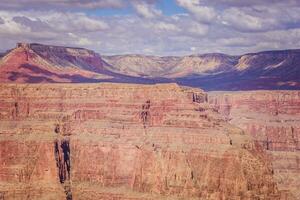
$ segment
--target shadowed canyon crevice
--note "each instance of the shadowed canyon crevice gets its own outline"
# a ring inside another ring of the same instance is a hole
[[[71,184],[70,180],[71,180],[70,176],[71,170],[70,150],[70,142],[68,139],[64,139],[60,140],[57,139],[54,144],[55,155],[56,165],[58,169],[58,174],[60,183],[64,185],[66,196],[66,200],[72,200]]]

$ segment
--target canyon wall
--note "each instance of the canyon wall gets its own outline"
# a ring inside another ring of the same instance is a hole
[[[213,53],[184,56],[165,56],[127,55],[101,56],[97,53],[91,50],[80,48],[27,43],[18,43],[16,48],[9,50],[3,55],[0,54],[0,83],[94,83],[103,82],[126,83],[151,84],[158,83],[171,83],[175,82],[181,85],[203,88],[207,91],[235,91],[264,89],[269,90],[279,89],[284,90],[300,90],[300,85],[299,79],[300,75],[300,68],[298,67],[300,63],[300,49],[261,52],[235,56],[217,53]]]
[[[108,84],[0,84],[0,199],[8,200],[41,199],[91,200],[96,199],[142,200],[147,199],[285,199],[290,192],[279,190],[273,176],[273,168],[267,155],[261,146],[241,130],[223,120],[221,115],[209,107],[206,94],[202,90],[183,87],[173,84],[152,85]]]
[[[230,123],[239,127],[249,134],[266,150],[272,161],[272,167],[274,171],[274,176],[280,190],[291,191],[296,200],[300,198],[300,194],[299,190],[300,186],[300,105],[300,91],[253,91],[249,92],[210,92],[208,96],[209,102],[213,109],[219,112]]]

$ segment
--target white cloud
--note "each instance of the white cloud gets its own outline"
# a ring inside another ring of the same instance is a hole
[[[151,28],[159,31],[163,31],[168,32],[168,31],[177,32],[182,30],[174,24],[160,21],[157,22],[146,24],[146,27],[150,28],[151,30]]]
[[[74,45],[85,46],[92,45],[93,43],[90,39],[82,37],[80,37],[73,33],[68,33],[68,34],[72,39],[73,37],[75,42]]]
[[[256,31],[264,29],[263,19],[253,16],[241,11],[240,9],[234,8],[229,8],[231,9],[227,9],[224,11],[224,15],[222,16],[222,20],[223,24],[234,27],[235,28],[242,31]]]
[[[238,37],[234,37],[232,38],[222,38],[217,40],[216,43],[217,43],[221,46],[237,47],[252,46],[254,45],[254,41],[247,39],[249,38]]]
[[[133,7],[137,13],[139,15],[145,18],[154,18],[160,16],[162,13],[162,11],[155,8],[155,5],[147,3],[147,2],[139,0],[132,0],[132,2],[131,2]]]
[[[290,2],[281,7],[279,1],[274,0],[275,4],[267,4],[257,0],[250,0],[244,3],[236,0],[176,0],[177,4],[185,8],[184,12],[171,15],[164,14],[155,0],[129,0],[111,1],[110,3],[117,2],[127,2],[127,7],[132,7],[134,13],[129,14],[98,16],[93,12],[86,12],[90,4],[80,5],[85,1],[78,0],[76,5],[69,5],[66,0],[59,1],[67,5],[61,5],[65,10],[55,8],[59,4],[51,1],[53,5],[45,4],[49,9],[26,10],[30,7],[25,5],[24,0],[20,0],[20,8],[7,11],[0,11],[0,51],[11,48],[19,41],[44,43],[48,44],[83,47],[95,50],[100,53],[109,54],[141,53],[163,55],[174,55],[196,53],[220,52],[232,54],[238,54],[273,49],[280,49],[295,48],[300,46],[300,8]],[[29,5],[36,1],[35,6],[39,6],[41,2],[37,0],[27,0]],[[109,4],[109,0],[105,0],[100,2]],[[219,7],[215,5],[220,1]],[[4,4],[0,1],[0,6]],[[83,9],[75,10],[79,7]]]
[[[209,27],[209,26],[195,22],[192,21],[189,25],[189,27],[187,29],[188,32],[197,36],[197,35],[200,36],[198,35],[202,36],[207,34]]]
[[[66,31],[71,31],[69,30],[75,31],[88,32],[99,31],[104,30],[109,28],[108,24],[100,20],[93,19],[85,14],[83,13],[77,13],[55,12],[49,12],[45,15],[38,16],[34,16],[37,17],[47,23],[53,30]]]
[[[20,36],[26,32],[30,32],[31,31],[30,27],[27,27],[22,25],[18,23],[17,23],[11,19],[7,18],[6,18],[2,20],[4,21],[2,22],[4,23],[0,24],[0,34],[3,35],[9,35],[13,36],[14,35],[20,35]]]
[[[49,1],[37,0],[1,0],[0,4],[0,8],[5,9],[38,9],[45,10],[50,8],[63,9],[79,9],[77,8],[85,9],[106,8],[119,8],[124,6],[124,0],[88,0],[90,1],[82,0],[53,0]]]
[[[89,35],[89,33],[105,31],[110,27],[107,24],[101,20],[92,18],[82,13],[66,13],[50,11],[51,12],[44,12],[40,11],[36,12],[19,11],[13,12],[0,11],[1,18],[4,23],[0,23],[0,35],[3,40],[14,40],[14,42],[22,41],[37,42],[45,42],[47,43],[51,41],[54,43],[63,45],[66,44],[69,46],[76,45],[83,46],[94,45]]]
[[[184,8],[194,16],[198,21],[206,23],[212,23],[213,21],[216,17],[217,16],[214,8],[202,5],[200,1],[201,0],[176,0],[178,5]]]
[[[220,18],[223,24],[227,26],[231,27],[239,31],[245,32],[260,31],[265,31],[279,29],[285,29],[288,24],[292,23],[296,23],[294,22],[300,19],[300,18],[295,20],[295,18],[291,16],[289,20],[287,14],[285,13],[292,12],[293,8],[290,9],[290,11],[286,10],[286,11],[280,8],[268,8],[264,6],[260,6],[253,8],[231,8],[224,10]]]

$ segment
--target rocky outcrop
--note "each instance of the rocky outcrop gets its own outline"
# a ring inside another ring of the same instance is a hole
[[[252,136],[268,153],[272,159],[272,163],[275,177],[277,182],[282,190],[291,191],[295,199],[300,199],[300,194],[298,189],[300,186],[300,103],[300,91],[253,91],[251,92],[213,92],[209,93],[209,103],[232,124],[241,128]]]
[[[5,200],[16,199],[114,199],[126,200],[171,199],[282,199],[286,193],[277,188],[269,158],[261,146],[242,131],[228,123],[207,104],[207,96],[201,89],[183,88],[175,84],[152,85],[102,84],[1,84],[0,92],[0,193]]]
[[[1,59],[0,66],[0,82],[36,83],[43,82],[51,83],[54,82],[92,82],[111,79],[111,78],[104,69],[102,60],[99,55],[91,51],[83,49],[52,46],[42,45],[38,44],[18,43],[16,48],[10,51]]]

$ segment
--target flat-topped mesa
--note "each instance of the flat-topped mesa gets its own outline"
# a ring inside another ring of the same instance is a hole
[[[58,46],[52,45],[46,45],[35,43],[31,43],[33,44],[29,44],[29,47],[37,53],[42,55],[46,53],[46,52],[50,53],[51,52],[54,54],[62,53],[69,54],[76,56],[95,56],[97,55],[94,51],[83,48],[73,47]]]
[[[19,42],[21,43],[17,43],[16,48],[23,48],[24,50],[31,51],[35,53],[43,58],[47,59],[51,59],[49,60],[58,62],[53,64],[67,64],[68,60],[69,62],[71,58],[71,56],[76,57],[79,59],[83,57],[91,58],[95,57],[99,57],[99,55],[93,51],[88,49],[73,47],[68,47],[51,45],[47,45],[35,43],[29,43]],[[59,61],[60,58],[61,60]]]
[[[0,61],[0,82],[36,83],[71,82],[98,82],[112,78],[111,73],[105,70],[104,67],[105,63],[98,54],[90,50],[79,48],[74,48],[58,46],[53,46],[31,43],[17,43],[17,47],[6,54]]]

